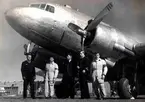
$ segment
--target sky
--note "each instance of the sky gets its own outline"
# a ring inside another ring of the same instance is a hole
[[[145,24],[145,10],[144,12],[145,6],[145,0],[0,0],[0,81],[17,81],[22,80],[20,69],[21,67],[21,62],[25,60],[23,45],[28,42],[26,39],[21,36],[9,26],[4,16],[4,12],[9,9],[13,8],[17,6],[26,6],[30,3],[39,1],[40,2],[45,2],[50,1],[55,3],[64,4],[62,5],[67,4],[71,6],[73,7],[71,8],[78,8],[80,12],[82,12],[93,17],[94,17],[111,1],[113,2],[114,6],[112,10],[103,21],[118,29],[123,32],[124,32],[128,35],[133,37],[135,40],[139,40],[140,42],[144,42],[145,36],[144,31],[145,33],[145,28],[144,30]]]

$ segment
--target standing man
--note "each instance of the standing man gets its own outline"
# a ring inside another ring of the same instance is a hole
[[[32,56],[31,55],[27,55],[27,60],[23,62],[22,61],[21,69],[22,77],[24,81],[23,86],[23,98],[27,98],[27,92],[28,84],[30,84],[31,94],[31,98],[35,99],[34,85],[34,81],[36,77],[35,74],[35,68],[31,60],[32,60]]]
[[[85,58],[85,53],[86,52],[82,51],[80,53],[80,60],[77,67],[79,72],[79,79],[80,85],[81,95],[81,99],[85,99],[86,97],[86,99],[90,98],[88,86],[88,80],[87,80],[90,70],[89,66],[90,68],[90,62],[88,58],[86,56]]]
[[[75,71],[76,67],[74,62],[72,61],[72,57],[71,53],[68,53],[67,56],[65,63],[64,61],[64,66],[63,77],[62,81],[64,89],[64,98],[69,98],[67,97],[71,96],[69,97],[73,99],[74,97],[75,92],[74,89],[74,80],[76,71],[75,73]]]
[[[56,79],[58,75],[58,65],[54,62],[54,58],[52,57],[50,57],[50,62],[48,63],[46,63],[46,67],[45,78],[45,94],[44,92],[46,99],[48,97],[52,98],[54,95],[54,84]]]
[[[95,56],[95,58],[91,65],[93,67],[91,69],[93,70],[92,74],[93,82],[93,86],[96,96],[100,99],[105,98],[106,97],[106,93],[104,84],[104,80],[108,70],[108,68],[107,68],[105,60],[104,60],[100,58],[100,54],[98,52]]]

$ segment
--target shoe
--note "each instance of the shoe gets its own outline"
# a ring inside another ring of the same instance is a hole
[[[49,96],[49,99],[54,99],[54,96]]]
[[[73,99],[74,99],[74,95],[70,95],[70,98]]]
[[[97,98],[100,100],[103,100],[103,98],[101,97]]]
[[[23,99],[26,99],[28,97],[23,97]]]
[[[90,99],[90,97],[81,97],[81,99]]]
[[[136,98],[132,97],[130,99],[134,100]]]
[[[45,99],[49,99],[49,97],[45,97]]]

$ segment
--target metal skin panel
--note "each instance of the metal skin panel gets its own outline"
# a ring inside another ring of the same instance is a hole
[[[48,12],[47,14],[46,11],[35,8],[25,7],[27,8],[16,8],[11,12],[10,13],[12,14],[10,14],[9,14],[9,18],[7,18],[7,19],[12,27],[14,27],[14,29],[20,33],[20,34],[28,39],[33,41],[33,39],[30,39],[31,33],[28,33],[28,35],[25,31],[31,32],[31,30],[32,30],[38,33],[43,36],[47,37],[50,40],[54,41],[55,43],[59,43],[62,35],[62,31],[60,29],[60,33],[56,33],[54,37],[54,35],[53,32],[52,34],[53,30],[57,29],[56,26],[54,28],[54,14]],[[13,15],[13,17],[11,16],[12,15]],[[13,26],[14,25],[16,26]]]
[[[80,41],[81,37],[75,33],[71,31],[66,31],[65,30],[64,35],[60,44],[62,46],[63,46],[68,49],[73,50],[76,52],[81,50],[81,39]]]

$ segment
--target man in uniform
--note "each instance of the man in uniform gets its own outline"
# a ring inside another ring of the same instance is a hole
[[[70,52],[69,54],[68,52],[67,56],[66,60],[67,59],[64,63],[63,80],[62,78],[62,81],[64,89],[64,98],[69,98],[67,97],[71,96],[69,97],[73,99],[74,97],[75,92],[74,94],[75,90],[74,92],[74,81],[76,70],[75,72],[76,67],[74,62],[72,60],[72,56]]]
[[[106,97],[106,93],[104,85],[104,80],[108,70],[108,68],[107,68],[105,60],[104,60],[100,58],[100,54],[98,53],[97,53],[94,60],[91,65],[93,67],[91,69],[93,70],[92,74],[93,82],[93,86],[96,96],[100,99],[105,98]]]
[[[52,98],[54,95],[54,84],[56,79],[58,75],[58,65],[54,62],[54,58],[52,57],[50,57],[50,62],[48,63],[46,63],[46,67],[45,78],[45,94],[44,92],[46,99],[48,97]]]
[[[79,76],[80,87],[81,93],[81,99],[85,99],[86,97],[86,99],[90,98],[88,86],[88,77],[90,70],[89,66],[90,68],[90,63],[89,59],[85,56],[85,52],[83,51],[81,51],[80,54],[80,60],[77,67],[78,68]]]
[[[35,74],[35,67],[33,65],[31,59],[32,61],[32,56],[31,55],[27,55],[27,60],[23,62],[22,61],[21,69],[22,77],[24,81],[23,86],[23,98],[26,98],[27,96],[27,92],[28,84],[30,84],[31,93],[31,97],[34,99],[35,98],[34,85],[34,81],[36,77]]]

